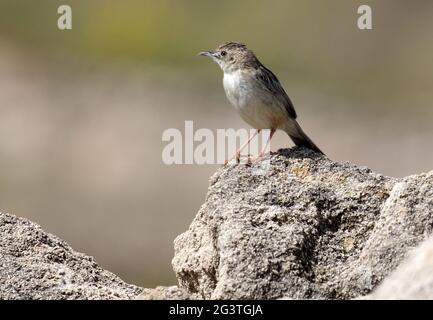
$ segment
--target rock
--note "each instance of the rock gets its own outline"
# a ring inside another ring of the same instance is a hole
[[[373,293],[366,297],[369,299],[403,299],[407,300],[411,299],[424,300],[433,300],[433,237],[431,237],[413,251],[409,258],[380,285]]]
[[[140,295],[135,299],[140,300],[189,300],[193,297],[189,294],[184,290],[176,286],[164,287],[161,286],[154,289],[144,289]]]
[[[26,219],[16,217],[9,214],[0,213],[0,299],[130,299],[136,297],[143,289],[123,282],[119,277],[99,267],[93,258],[75,251],[64,241],[43,231],[38,225]]]
[[[230,164],[218,170],[211,180],[206,200],[188,230],[175,239],[175,255],[172,262],[180,286],[194,296],[209,299],[244,299],[319,298],[346,299],[368,294],[401,263],[409,251],[431,234],[433,223],[433,172],[400,179],[389,178],[372,172],[367,168],[332,161],[301,148],[295,148],[274,153],[264,161],[250,165]]]
[[[433,171],[428,174],[422,174],[405,178],[397,181],[394,185],[387,200],[382,207],[380,215],[369,238],[366,242],[363,250],[356,263],[350,270],[351,274],[348,278],[348,284],[345,288],[345,295],[349,297],[351,290],[365,295],[370,292],[406,258],[411,250],[417,246],[431,234],[433,225]]]
[[[188,230],[176,238],[173,265],[180,286],[145,289],[125,283],[117,276],[101,268],[93,258],[73,250],[66,242],[44,231],[34,222],[8,214],[0,213],[0,299],[259,299],[282,299],[315,298],[338,299],[358,298],[369,299],[433,299],[433,172],[398,179],[387,177],[372,172],[368,168],[335,162],[304,149],[296,148],[289,150],[282,150],[253,165],[230,164],[218,170],[211,180],[206,200]],[[412,250],[429,237],[418,249]]]
[[[129,299],[152,300],[191,299],[190,295],[184,290],[175,286],[167,287],[158,287],[154,289],[145,289],[125,283],[118,277],[110,272],[103,269],[97,264],[93,258],[75,251],[64,241],[42,230],[39,225],[26,219],[0,212],[0,299],[51,299]]]

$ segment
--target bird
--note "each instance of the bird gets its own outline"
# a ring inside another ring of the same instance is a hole
[[[210,57],[223,70],[223,86],[228,99],[242,119],[248,124],[257,130],[236,152],[235,157],[239,163],[240,153],[258,133],[265,129],[270,129],[270,134],[265,146],[255,160],[262,158],[276,130],[281,130],[287,133],[296,146],[308,148],[319,154],[325,155],[302,129],[297,120],[297,114],[292,102],[274,73],[263,65],[254,53],[245,44],[238,42],[227,42],[217,47],[215,51],[201,51],[198,55]]]

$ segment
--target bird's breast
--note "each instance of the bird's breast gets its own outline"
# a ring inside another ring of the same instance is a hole
[[[225,73],[223,80],[224,87],[227,97],[233,106],[237,109],[245,107],[250,104],[254,102],[256,93],[253,87],[253,82],[243,72],[238,70],[230,73]]]
[[[230,73],[224,73],[223,83],[226,95],[228,99],[243,119],[252,126],[256,128],[270,128],[275,127],[281,121],[279,112],[272,103],[267,103],[263,101],[269,101],[271,97],[266,96],[270,94],[258,87],[257,82],[250,78],[255,76],[254,75],[250,75],[238,70]]]
[[[239,104],[240,94],[240,90],[239,90],[242,81],[240,73],[237,70],[236,72],[226,73],[224,73],[223,82],[224,87],[226,95],[228,99],[236,109]]]

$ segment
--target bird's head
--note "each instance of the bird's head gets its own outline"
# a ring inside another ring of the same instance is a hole
[[[221,68],[225,72],[232,72],[237,70],[241,68],[254,67],[259,63],[254,53],[243,44],[238,42],[227,42],[217,47],[215,51],[204,51],[199,53],[198,55],[207,56],[213,59]]]

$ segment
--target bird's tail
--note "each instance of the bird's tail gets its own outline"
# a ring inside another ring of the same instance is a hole
[[[319,149],[316,145],[307,135],[302,129],[296,120],[292,119],[289,124],[286,128],[286,130],[285,130],[290,137],[292,139],[296,146],[305,147],[319,153],[324,155],[324,152]]]

